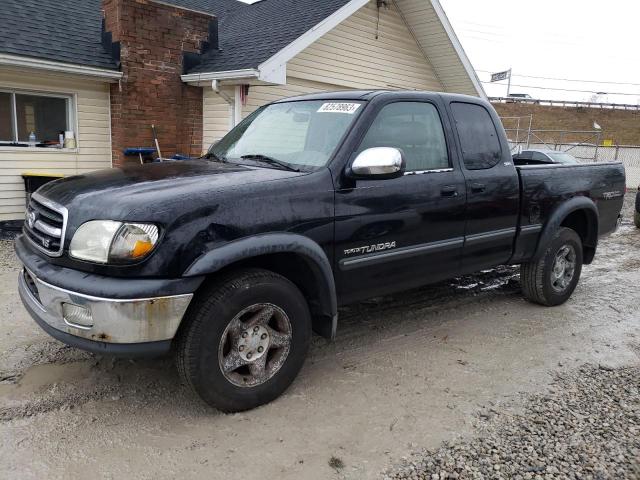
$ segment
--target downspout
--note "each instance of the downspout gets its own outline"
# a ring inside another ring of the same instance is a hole
[[[235,88],[234,111],[233,119],[234,123],[234,126],[238,125],[242,120],[242,109],[243,105],[241,97],[241,94],[243,86],[241,85],[236,85]]]
[[[224,100],[229,106],[229,116],[230,120],[229,129],[231,129],[236,126],[239,122],[241,117],[241,103],[239,100],[240,91],[238,86],[235,87],[234,98],[225,92],[220,89],[219,81],[215,79],[211,83],[212,90]],[[240,108],[237,106],[240,105]],[[240,110],[240,113],[237,112]]]

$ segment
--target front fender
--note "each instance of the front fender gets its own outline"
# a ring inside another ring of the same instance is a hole
[[[337,297],[334,277],[330,261],[320,246],[308,237],[291,233],[268,233],[239,239],[214,249],[200,256],[184,272],[183,277],[199,277],[215,273],[224,268],[238,262],[272,254],[290,253],[296,254],[305,261],[313,275],[321,311],[321,315],[331,319],[331,330],[326,336],[335,337],[337,326]]]
[[[599,216],[597,207],[594,202],[589,197],[579,196],[570,199],[559,204],[553,211],[546,222],[541,233],[533,260],[538,260],[545,252],[549,243],[566,218],[572,213],[576,211],[585,211],[587,218],[587,223],[586,236],[583,240],[583,245],[588,248],[589,253],[585,253],[585,263],[590,263],[594,257],[598,241]]]

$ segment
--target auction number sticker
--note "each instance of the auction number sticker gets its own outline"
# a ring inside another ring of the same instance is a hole
[[[317,112],[322,113],[340,113],[349,114],[353,115],[362,104],[357,103],[324,103]]]

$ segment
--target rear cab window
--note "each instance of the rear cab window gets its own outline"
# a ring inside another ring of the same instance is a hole
[[[451,108],[462,150],[462,155],[465,168],[469,170],[479,170],[490,169],[497,165],[502,160],[502,150],[497,130],[490,114],[483,106],[471,103],[453,102]]]

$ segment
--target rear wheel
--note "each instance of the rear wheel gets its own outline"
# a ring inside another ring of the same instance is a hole
[[[269,402],[281,395],[294,380],[303,364],[311,340],[311,320],[306,300],[296,286],[284,277],[265,270],[243,270],[221,279],[199,293],[186,318],[178,340],[177,363],[181,376],[207,403],[223,411],[232,412],[250,409]]]
[[[553,306],[562,304],[571,296],[576,287],[580,277],[583,261],[582,241],[576,232],[572,229],[560,227],[542,256],[536,261],[521,265],[521,281],[524,295],[529,301],[547,306]]]

